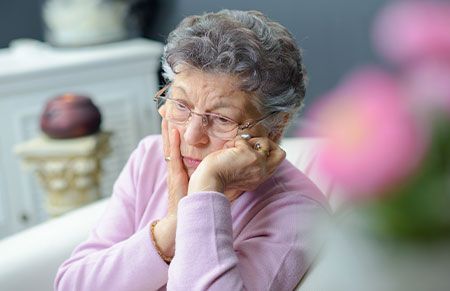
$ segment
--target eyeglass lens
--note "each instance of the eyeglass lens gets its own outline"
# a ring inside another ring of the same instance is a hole
[[[210,113],[199,114],[194,112],[185,105],[179,102],[166,98],[166,100],[168,107],[166,113],[169,120],[175,123],[182,124],[186,123],[194,115],[199,115],[202,119],[202,124],[210,135],[220,138],[225,139],[231,139],[235,137],[237,133],[238,125],[237,123],[225,117],[216,114]]]

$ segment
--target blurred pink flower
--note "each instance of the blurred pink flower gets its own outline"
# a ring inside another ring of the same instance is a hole
[[[317,163],[323,172],[338,183],[350,195],[355,198],[376,195],[406,177],[417,165],[423,155],[424,149],[424,136],[415,121],[414,117],[408,109],[398,85],[390,75],[376,68],[367,68],[350,75],[338,88],[326,96],[313,107],[309,114],[310,118],[317,123],[316,134],[327,137],[329,142],[323,147]]]
[[[406,88],[407,95],[411,98],[415,106],[421,111],[425,112],[425,117],[430,117],[426,115],[433,114],[437,111],[446,111],[450,115],[450,60],[447,62],[434,60],[415,65],[405,72],[404,80],[404,84]]]
[[[388,60],[398,64],[406,64],[427,58],[446,58],[450,59],[450,3],[446,1],[438,1],[434,0],[424,1],[410,0],[412,1],[396,1],[386,6],[379,14],[375,22],[374,29],[374,44],[379,53]]]

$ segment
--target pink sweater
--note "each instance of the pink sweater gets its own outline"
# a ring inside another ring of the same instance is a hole
[[[149,136],[142,141],[133,153],[117,180],[108,207],[86,241],[80,244],[60,267],[55,280],[55,290],[123,291],[145,290],[292,290],[306,271],[319,248],[311,236],[315,223],[328,209],[324,196],[308,178],[287,161],[283,162],[272,177],[252,192],[245,192],[231,204],[222,193],[212,192],[195,193],[182,199],[179,204],[176,237],[176,252],[173,260],[169,266],[161,259],[152,243],[149,230],[151,222],[165,216],[167,209],[166,163],[163,158],[161,136]]]

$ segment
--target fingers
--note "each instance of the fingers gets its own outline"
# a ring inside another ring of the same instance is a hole
[[[180,150],[180,137],[179,133],[176,129],[172,129],[169,136],[170,142],[169,157],[170,155],[170,170],[174,173],[180,172],[183,168],[183,165]]]
[[[270,172],[273,173],[276,169],[286,157],[286,152],[282,149],[279,147],[277,147],[277,149],[271,151],[269,156],[267,159],[267,164],[269,170],[270,168]]]
[[[278,158],[284,159],[286,154],[284,150],[276,143],[270,139],[266,139],[262,142],[259,142],[264,149],[267,143],[267,149],[269,150],[269,154],[271,155],[268,156],[269,160],[273,158],[279,159]]]
[[[285,159],[286,155],[285,151],[279,147],[280,146],[268,138],[253,138],[248,141],[248,143],[258,155],[266,159],[266,165],[269,172],[273,173],[280,164]]]
[[[225,190],[231,190],[236,189],[246,191],[253,189],[259,185],[273,174],[285,157],[285,152],[274,142],[267,137],[253,137],[247,140],[239,136],[229,142],[230,148],[212,153],[204,159],[203,169],[208,165],[208,171],[199,172],[204,172],[210,175],[211,170],[220,178]],[[231,201],[235,198],[226,196]]]
[[[253,145],[249,143],[250,142],[244,139],[238,138],[240,139],[235,140],[234,145],[235,147],[240,148],[244,148],[250,150],[252,150]]]
[[[239,137],[245,140],[248,140],[252,138],[252,137],[251,135],[247,133],[242,133],[244,134],[240,134]]]
[[[169,140],[170,146],[168,156],[170,156],[170,160],[167,162],[168,172],[167,178],[168,188],[168,215],[176,217],[178,204],[179,200],[183,198],[187,194],[188,180],[188,176],[184,168],[183,163],[181,158],[180,147],[181,142],[179,133],[177,129],[172,129],[169,134]]]
[[[264,156],[265,157],[269,157],[272,150],[272,144],[271,144],[269,139],[267,138],[255,138],[249,141],[252,145],[255,151],[259,154]]]
[[[258,155],[259,156],[266,158],[270,156],[270,152],[272,151],[273,147],[268,138],[262,137],[255,137],[257,138],[252,138],[248,140],[248,143],[252,148]]]
[[[271,149],[270,154],[267,159],[267,164],[269,169],[270,167],[271,171],[272,172],[276,170],[276,169],[286,157],[286,152],[276,143],[269,139],[268,139]]]
[[[161,127],[163,142],[163,150],[164,156],[165,158],[170,157],[170,149],[171,147],[169,137],[168,128],[168,124],[166,120],[164,118],[161,123]]]
[[[161,106],[158,110],[159,113],[164,120],[166,113],[165,115],[166,111],[166,106],[165,104]]]
[[[246,139],[242,138],[239,138],[235,140],[235,147],[245,148],[250,150],[255,153],[259,156],[261,157],[268,158],[273,150],[275,150],[279,148],[279,146],[266,137],[257,137],[255,138]]]

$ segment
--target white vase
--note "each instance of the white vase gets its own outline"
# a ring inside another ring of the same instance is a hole
[[[47,0],[43,6],[43,18],[46,28],[45,37],[48,42],[57,46],[83,46],[103,43],[125,39],[127,35],[125,24],[125,19],[127,11],[127,4],[121,1],[89,0]]]

